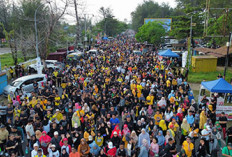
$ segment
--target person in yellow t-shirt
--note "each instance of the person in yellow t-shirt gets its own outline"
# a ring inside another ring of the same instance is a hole
[[[60,122],[63,118],[63,116],[59,109],[56,109],[56,111],[54,115],[53,114],[52,119],[56,119],[56,121]]]
[[[61,98],[60,98],[58,94],[56,94],[55,101],[55,106],[59,106]]]
[[[169,79],[166,81],[166,86],[169,87],[171,86],[171,83]]]
[[[53,74],[57,79],[58,73],[58,72],[55,68],[55,72],[54,70]]]
[[[185,141],[183,142],[182,147],[184,149],[187,156],[187,157],[191,157],[192,155],[192,150],[194,149],[194,145],[191,141],[190,137],[187,137]]]
[[[159,110],[157,110],[155,116],[154,114],[155,125],[159,125],[160,120],[162,119],[162,115]]]
[[[149,94],[146,98],[146,104],[149,105],[153,105],[154,96],[151,95],[153,94]]]

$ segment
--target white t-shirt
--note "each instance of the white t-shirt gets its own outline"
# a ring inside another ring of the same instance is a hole
[[[208,135],[206,136],[202,136],[207,140],[209,140],[209,135],[206,134],[208,134],[212,131],[208,131],[205,129],[204,128],[201,132],[202,135]]]
[[[33,135],[35,135],[34,129],[32,124],[30,125],[27,124],[25,128],[26,132],[26,133],[29,132],[30,133],[30,136],[29,135],[27,134],[27,139],[29,139],[31,138],[29,137]]]

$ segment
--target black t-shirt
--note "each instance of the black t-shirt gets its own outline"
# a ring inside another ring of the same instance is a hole
[[[7,117],[13,117],[13,112],[12,113],[8,113],[9,111],[13,111],[13,108],[14,107],[11,107],[6,109],[7,115]]]
[[[21,134],[20,131],[15,131],[15,132],[11,131],[11,134],[13,134],[15,136],[15,141],[17,141],[18,143],[21,142]],[[19,136],[19,137],[18,136]],[[18,137],[18,138],[17,137]]]
[[[6,147],[10,147],[15,146],[17,142],[15,141],[17,140],[10,141],[12,140],[8,140],[6,144]],[[7,150],[10,152],[16,152],[17,151],[17,147],[10,149]]]
[[[227,117],[225,116],[221,117],[219,117],[219,121],[227,122]],[[226,128],[227,124],[225,123],[226,124],[221,124],[222,129],[223,128]]]
[[[37,83],[33,83],[33,86],[36,90],[38,87],[38,83],[36,82]]]

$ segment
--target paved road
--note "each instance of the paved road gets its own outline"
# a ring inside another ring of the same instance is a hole
[[[0,55],[3,54],[10,53],[11,51],[11,49],[9,48],[0,48]]]

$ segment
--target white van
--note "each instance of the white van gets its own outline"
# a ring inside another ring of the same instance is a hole
[[[8,96],[9,93],[12,92],[14,93],[16,90],[21,88],[21,86],[23,90],[28,93],[33,91],[34,89],[33,84],[35,80],[38,84],[39,88],[43,88],[42,85],[45,85],[47,80],[45,74],[33,74],[35,75],[30,75],[21,77],[15,80],[10,84],[5,87],[3,92],[4,96]]]

